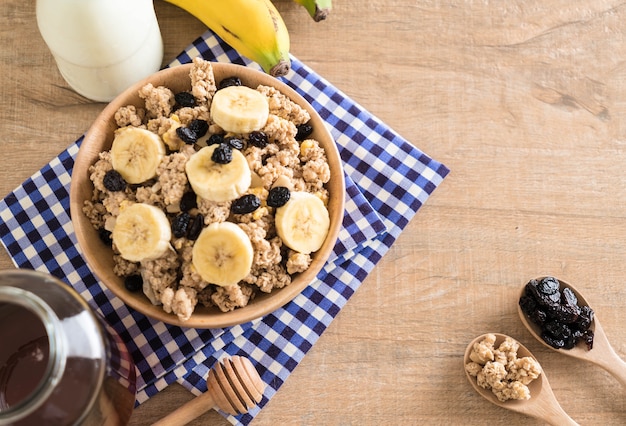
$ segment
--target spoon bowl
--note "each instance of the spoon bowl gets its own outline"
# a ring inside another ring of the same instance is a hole
[[[465,370],[466,376],[471,385],[479,394],[492,403],[500,407],[545,421],[553,425],[577,425],[577,423],[567,415],[558,402],[550,386],[547,376],[542,372],[537,379],[533,380],[528,386],[530,393],[530,399],[524,400],[516,400],[500,401],[492,391],[491,389],[485,389],[478,385],[476,378],[472,376]],[[464,356],[464,366],[471,361],[470,356],[475,343],[482,341],[488,334],[484,334],[475,338],[467,347]],[[524,346],[518,342],[519,346],[518,351],[518,357],[531,357],[537,360],[530,351]],[[490,333],[496,335],[496,341],[494,345],[497,348],[507,337],[506,335],[497,333]]]
[[[523,311],[518,302],[517,306],[519,317],[532,336],[545,346],[564,355],[590,362],[599,366],[615,377],[622,385],[626,387],[626,363],[616,353],[612,347],[601,325],[597,315],[594,309],[594,317],[589,328],[594,334],[593,344],[592,349],[588,349],[586,345],[580,343],[570,349],[556,348],[548,344],[541,336],[541,328],[531,320]],[[569,283],[557,278],[559,282],[561,291],[566,287],[570,289],[577,297],[579,306],[588,306],[594,308],[588,302],[586,298],[573,286]],[[518,299],[519,300],[525,292],[525,284],[521,290]],[[538,281],[546,277],[538,277]]]

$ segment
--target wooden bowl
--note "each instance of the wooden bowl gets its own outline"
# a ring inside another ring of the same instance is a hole
[[[328,207],[331,221],[329,233],[321,249],[314,254],[310,267],[305,271],[293,277],[291,284],[281,289],[276,289],[269,293],[259,293],[247,306],[225,313],[214,307],[208,308],[199,304],[188,321],[180,321],[176,315],[167,313],[159,306],[154,306],[142,292],[130,292],[125,288],[123,280],[113,273],[113,250],[101,241],[96,230],[82,211],[84,202],[92,197],[93,185],[89,178],[89,167],[97,161],[99,153],[110,149],[116,124],[113,116],[119,108],[126,105],[144,106],[144,102],[138,95],[138,90],[148,83],[169,88],[174,92],[190,90],[191,85],[189,74],[192,64],[182,65],[160,71],[130,87],[110,103],[97,118],[87,133],[81,145],[73,170],[70,193],[70,208],[72,220],[79,246],[90,268],[103,284],[130,307],[152,318],[174,325],[198,328],[220,328],[245,323],[270,313],[289,302],[300,293],[314,280],[333,250],[344,214],[345,186],[341,160],[335,143],[321,118],[308,102],[280,80],[258,71],[234,64],[212,63],[216,81],[231,76],[239,76],[245,86],[255,87],[259,84],[272,86],[309,112],[314,131],[311,137],[317,140],[326,152],[331,172],[331,178],[327,185],[330,195]]]

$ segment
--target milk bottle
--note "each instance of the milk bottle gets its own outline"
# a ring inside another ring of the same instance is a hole
[[[163,57],[163,44],[153,5],[153,0],[36,0],[37,22],[41,35],[52,53],[63,77],[76,92],[92,100],[107,102],[134,83],[160,69]]]

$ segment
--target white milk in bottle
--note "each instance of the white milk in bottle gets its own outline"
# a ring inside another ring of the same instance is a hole
[[[152,0],[36,0],[36,13],[39,30],[55,59],[62,76],[75,91],[88,98],[97,101],[108,102],[132,84],[159,70],[163,60],[163,44]]]

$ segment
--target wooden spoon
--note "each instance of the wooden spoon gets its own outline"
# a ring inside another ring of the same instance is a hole
[[[518,303],[518,311],[521,321],[535,338],[544,345],[562,354],[587,361],[599,366],[615,377],[622,385],[626,387],[626,363],[616,353],[612,347],[594,311],[594,318],[590,328],[594,333],[593,346],[591,350],[587,349],[586,345],[580,343],[571,349],[558,349],[551,346],[542,339],[540,327],[533,323],[524,313]],[[589,305],[587,301],[581,293],[569,283],[558,279],[562,291],[564,287],[570,288],[577,298],[579,306]],[[520,293],[520,298],[524,293],[525,284]],[[541,280],[544,276],[536,279]]]
[[[264,385],[258,373],[250,361],[246,357],[234,356],[219,362],[209,371],[207,382],[207,392],[191,400],[157,422],[152,426],[167,426],[184,425],[215,407],[233,415],[241,414],[248,411],[260,401],[263,395]]]
[[[551,388],[547,378],[544,372],[536,379],[531,382],[528,386],[530,393],[530,399],[526,400],[516,400],[500,401],[492,391],[491,389],[485,389],[478,385],[476,377],[471,376],[466,370],[466,375],[468,380],[475,390],[487,400],[500,407],[540,419],[548,423],[556,426],[573,425],[579,425],[574,420],[567,415],[558,402]],[[476,337],[467,347],[464,356],[464,365],[471,361],[470,357],[474,344],[483,340],[486,336],[486,334]],[[518,351],[518,357],[524,357],[528,356],[536,359],[528,349],[520,344]],[[494,345],[496,348],[504,341],[507,336],[503,334],[493,333],[496,337],[496,342]]]

